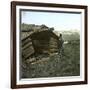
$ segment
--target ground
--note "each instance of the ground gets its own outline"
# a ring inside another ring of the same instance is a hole
[[[73,41],[68,41],[68,43],[66,44],[64,44],[64,52],[63,50],[62,55],[59,55],[58,53],[50,55],[38,55],[38,57],[36,60],[35,58],[35,57],[30,59],[32,59],[32,61],[35,59],[35,61],[33,62],[29,62],[31,61],[28,59],[27,61],[23,61],[22,63],[21,70],[21,78],[34,78],[49,77],[54,77],[69,76],[79,76],[80,74],[80,40],[71,40]]]

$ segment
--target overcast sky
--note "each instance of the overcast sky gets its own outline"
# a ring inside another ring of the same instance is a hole
[[[20,20],[22,20],[21,23],[32,24],[40,25],[44,24],[48,26],[49,27],[55,27],[53,28],[57,31],[61,30],[59,31],[64,30],[76,30],[74,29],[80,30],[81,28],[81,14],[79,14],[73,13],[75,14],[69,13],[57,13],[43,12],[28,11],[22,11],[21,14],[22,19]]]

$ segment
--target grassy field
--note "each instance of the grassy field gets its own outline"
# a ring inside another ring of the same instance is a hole
[[[39,55],[40,59],[35,61],[36,62],[30,63],[29,60],[25,61],[22,62],[21,71],[21,78],[36,78],[49,77],[53,77],[68,76],[79,76],[80,74],[80,40],[71,40],[66,44],[64,44],[64,50],[61,56],[59,54],[49,55],[51,56],[45,55],[47,56],[43,55],[45,56],[41,55]]]

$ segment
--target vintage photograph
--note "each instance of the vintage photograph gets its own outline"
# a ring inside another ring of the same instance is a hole
[[[20,78],[39,78],[52,77],[56,77],[75,76],[80,76],[80,39],[81,21],[81,13],[79,12],[73,12],[75,13],[69,12],[64,12],[56,11],[51,12],[39,10],[30,10],[24,9],[26,10],[21,9],[20,12]]]

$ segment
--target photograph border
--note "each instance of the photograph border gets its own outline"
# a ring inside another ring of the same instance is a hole
[[[17,88],[26,88],[37,87],[41,87],[56,86],[61,86],[70,85],[74,85],[87,84],[88,82],[88,77],[87,66],[88,68],[87,63],[87,46],[88,48],[87,44],[88,42],[87,35],[88,31],[87,33],[88,22],[87,24],[88,16],[87,6],[79,5],[75,5],[61,4],[45,3],[29,2],[28,2],[12,1],[11,4],[11,87],[12,89]],[[16,47],[17,49],[16,44],[16,34],[17,36],[16,31],[16,6],[34,6],[45,7],[60,8],[70,8],[77,9],[81,9],[85,10],[84,15],[85,13],[84,22],[85,20],[84,24],[85,22],[84,29],[84,37],[85,35],[84,40],[84,51],[85,49],[84,56],[85,54],[84,63],[85,67],[84,68],[84,72],[85,70],[84,75],[85,73],[84,77],[84,81],[67,82],[59,82],[49,83],[45,83],[39,84],[41,83],[33,84],[29,84],[17,85],[16,80],[17,80],[16,76],[17,78],[16,71],[17,73],[16,56]]]

